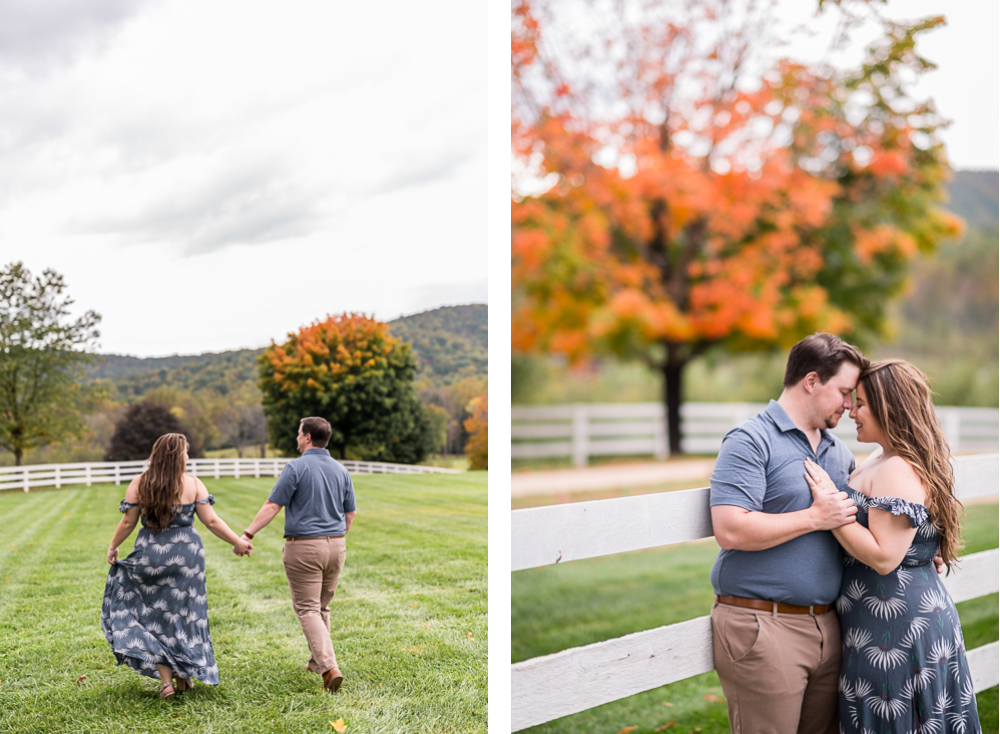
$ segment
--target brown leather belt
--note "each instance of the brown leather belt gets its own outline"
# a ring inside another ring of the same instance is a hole
[[[716,600],[721,604],[756,609],[764,611],[770,611],[774,609],[775,603],[770,601],[732,596],[724,596],[716,595]],[[833,608],[832,604],[801,606],[782,603],[777,603],[777,613],[821,615],[829,611]]]
[[[341,538],[346,537],[343,535],[336,535],[332,536],[320,536],[303,538],[297,537],[285,536],[285,539],[293,541],[309,540],[328,539]]]

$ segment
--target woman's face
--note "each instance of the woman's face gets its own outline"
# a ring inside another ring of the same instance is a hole
[[[855,421],[857,430],[857,441],[864,443],[877,443],[884,446],[885,442],[884,434],[877,422],[869,406],[863,385],[859,382],[856,391],[855,401],[849,416]]]

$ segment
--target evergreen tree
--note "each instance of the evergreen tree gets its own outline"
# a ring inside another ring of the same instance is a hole
[[[195,442],[193,433],[165,406],[151,401],[141,401],[131,405],[116,425],[104,461],[115,461],[145,460],[149,457],[154,443],[161,436],[168,433],[180,433],[186,436],[190,445],[189,458],[197,458],[203,456],[202,447]]]

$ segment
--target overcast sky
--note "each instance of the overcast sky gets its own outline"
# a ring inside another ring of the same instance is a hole
[[[261,346],[328,314],[357,310],[386,320],[440,306],[487,301],[485,196],[486,174],[485,12],[480,3],[457,0],[371,2],[219,0],[0,0],[0,265],[20,260],[36,274],[48,266],[63,274],[78,310],[93,309],[102,315],[100,351],[150,357]]]
[[[963,0],[959,3],[940,0],[889,0],[888,4],[872,3],[887,17],[896,20],[910,20],[941,15],[946,18],[946,25],[918,35],[917,50],[939,67],[923,75],[911,91],[916,99],[933,98],[940,114],[953,122],[942,134],[951,163],[957,169],[997,169],[1000,165],[1000,35],[1000,4],[995,0]],[[778,0],[778,13],[787,29],[806,24],[816,34],[788,33],[785,38],[794,39],[788,46],[776,49],[775,53],[812,61],[824,60],[839,66],[857,64],[863,57],[863,51],[879,32],[874,25],[863,26],[852,33],[850,46],[838,53],[829,53],[827,41],[832,37],[837,14],[832,6],[816,19],[815,2],[799,0]]]

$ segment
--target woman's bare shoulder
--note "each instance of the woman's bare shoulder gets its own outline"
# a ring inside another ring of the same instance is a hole
[[[196,477],[186,473],[182,476],[182,488],[180,498],[181,504],[190,504],[201,498],[204,490],[204,484]]]
[[[926,490],[919,476],[913,466],[907,460],[900,456],[892,456],[882,460],[877,466],[873,466],[871,472],[871,489],[870,496],[875,497],[889,496],[924,505],[926,501]]]
[[[125,501],[136,505],[139,501],[138,496],[138,488],[140,477],[135,477],[130,482],[126,490],[125,497],[124,496]]]

